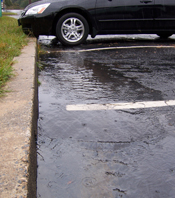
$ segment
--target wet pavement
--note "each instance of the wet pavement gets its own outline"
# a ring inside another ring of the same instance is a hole
[[[40,84],[39,89],[39,110],[38,133],[38,198],[120,198],[171,198],[175,197],[175,118],[175,106],[170,106],[146,108],[132,108],[116,110],[75,110],[69,111],[66,107],[70,105],[85,104],[106,104],[151,101],[159,101],[174,100],[175,96],[175,36],[165,41],[154,35],[142,36],[135,35],[123,36],[97,37],[97,39],[88,39],[86,44],[71,48],[64,47],[51,37],[40,37],[39,44],[39,64],[40,68],[39,77]]]
[[[11,17],[17,19],[19,18],[23,10],[4,10],[4,12],[8,12],[11,13],[9,12],[14,13],[17,15],[8,15]]]

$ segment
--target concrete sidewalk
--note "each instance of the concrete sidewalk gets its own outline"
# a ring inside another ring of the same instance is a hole
[[[22,54],[18,57],[15,58],[15,64],[13,65],[14,71],[15,76],[8,82],[7,89],[11,91],[4,96],[0,98],[0,168],[0,198],[25,198],[27,197],[32,198],[36,198],[36,173],[37,169],[36,152],[36,145],[37,123],[38,106],[37,89],[37,70],[35,61],[36,61],[36,38],[30,38],[27,46],[22,50]]]

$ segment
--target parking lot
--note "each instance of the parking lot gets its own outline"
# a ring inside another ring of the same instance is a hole
[[[39,88],[39,110],[38,133],[38,197],[45,198],[51,197],[56,198],[147,198],[173,198],[175,194],[175,143],[175,49],[175,35],[166,40],[162,40],[155,35],[121,35],[119,36],[100,36],[95,39],[88,39],[86,43],[75,47],[64,47],[52,37],[40,37],[38,42],[39,48],[39,80],[41,84]]]

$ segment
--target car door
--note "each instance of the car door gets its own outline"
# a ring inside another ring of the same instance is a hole
[[[153,11],[154,1],[156,0],[97,0],[96,5],[96,20],[100,30],[105,31],[115,31],[119,32],[128,31],[132,32],[133,31],[139,31],[146,30],[152,28],[153,28]]]
[[[155,29],[162,30],[162,31],[171,30],[175,30],[175,0],[155,0],[154,18],[155,18]]]

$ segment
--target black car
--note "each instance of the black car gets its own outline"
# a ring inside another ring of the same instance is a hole
[[[175,33],[175,0],[42,0],[29,5],[23,12],[18,20],[18,24],[22,26],[23,31],[27,34],[33,33],[37,38],[40,35],[55,35],[62,44],[67,45],[77,45],[85,41],[89,33],[93,38],[98,34],[139,34],[156,34],[165,39]]]

